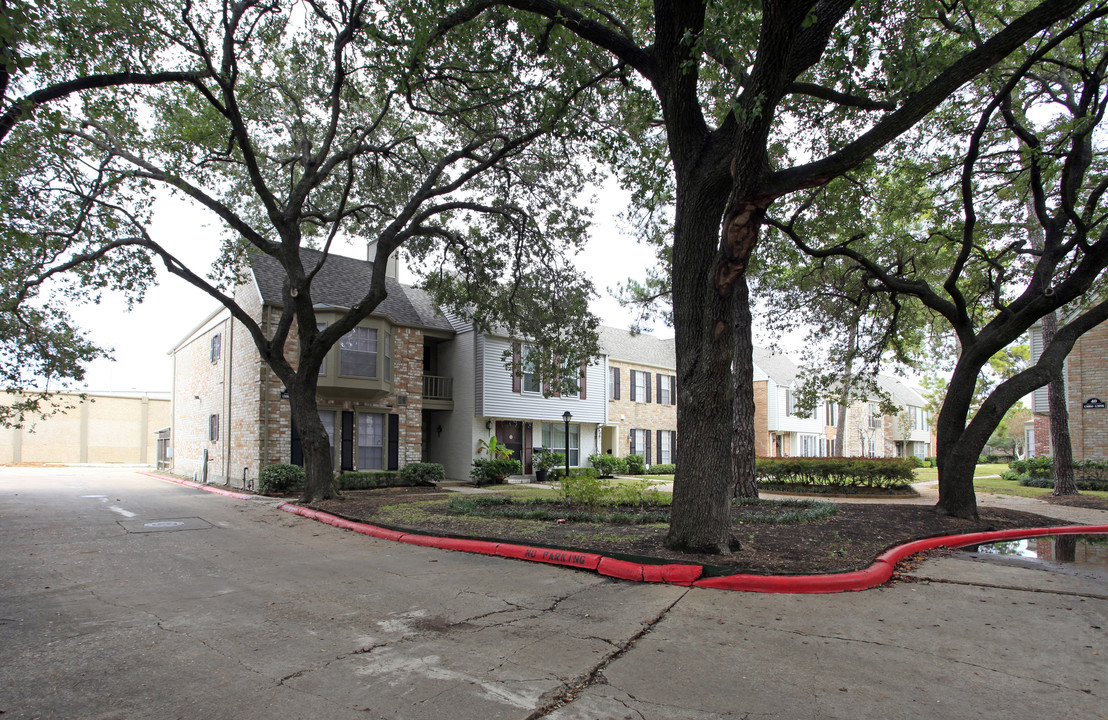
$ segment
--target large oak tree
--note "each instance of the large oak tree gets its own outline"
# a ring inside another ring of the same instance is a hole
[[[469,0],[441,23],[443,33],[496,8],[547,18],[544,36],[569,32],[585,45],[604,49],[638,75],[629,85],[638,113],[622,112],[616,128],[644,149],[648,160],[629,164],[624,178],[649,206],[659,189],[672,203],[671,283],[678,372],[678,464],[668,543],[672,547],[713,552],[731,549],[730,507],[736,484],[754,474],[751,307],[746,275],[769,209],[781,197],[822,185],[858,167],[929,114],[965,84],[1068,19],[1085,4],[1079,0],[1049,0],[1035,5],[998,6],[994,3],[856,2],[849,0],[765,0],[755,3],[662,0],[597,4],[566,0]],[[643,142],[655,126],[664,130],[663,150]],[[662,161],[668,183],[649,171],[649,158]],[[958,30],[965,24],[983,31],[979,38]],[[721,402],[720,387],[732,387],[728,401]],[[647,181],[631,176],[647,166]]]

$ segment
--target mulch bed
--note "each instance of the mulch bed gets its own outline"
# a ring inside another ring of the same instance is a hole
[[[613,524],[475,518],[450,514],[445,509],[450,493],[431,488],[391,488],[365,491],[348,491],[341,498],[313,503],[314,508],[354,520],[427,534],[482,538],[619,555],[647,556],[668,561],[699,564],[739,572],[770,574],[805,574],[842,572],[867,568],[881,552],[895,545],[922,538],[981,531],[1052,526],[1066,524],[1037,514],[994,508],[981,508],[979,520],[966,520],[939,515],[930,506],[909,504],[840,504],[838,513],[822,521],[796,524],[742,522],[740,518],[750,509],[736,507],[734,534],[743,547],[728,556],[691,554],[672,551],[662,545],[667,528],[658,525],[640,526]],[[426,504],[404,507],[413,502]]]

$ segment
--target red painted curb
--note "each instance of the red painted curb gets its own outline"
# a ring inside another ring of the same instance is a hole
[[[182,485],[193,488],[242,500],[250,500],[253,496],[249,494],[236,492],[220,488],[210,486],[188,480],[159,475],[143,471],[138,471],[140,474],[157,479]]]
[[[422,535],[389,530],[364,523],[346,520],[325,512],[281,502],[279,509],[345,529],[376,537],[422,546],[494,555],[509,558],[554,564],[594,571],[606,576],[636,581],[657,582],[686,586],[756,592],[802,594],[859,591],[882,585],[890,579],[897,562],[916,553],[942,546],[953,548],[999,541],[1065,534],[1108,534],[1108,525],[1037,528],[972,533],[923,539],[895,547],[878,556],[873,564],[866,569],[838,574],[779,576],[740,574],[702,578],[703,567],[699,565],[673,564],[644,564],[621,560],[593,553],[551,549],[513,544]]]

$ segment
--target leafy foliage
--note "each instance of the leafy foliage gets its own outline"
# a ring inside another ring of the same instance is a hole
[[[863,487],[870,488],[904,488],[913,481],[915,463],[901,458],[758,458],[756,467],[760,484],[765,485],[771,484],[817,486],[827,486],[839,488]]]
[[[263,494],[284,495],[299,491],[305,483],[305,475],[303,467],[290,464],[275,464],[262,467],[258,475],[258,490]]]

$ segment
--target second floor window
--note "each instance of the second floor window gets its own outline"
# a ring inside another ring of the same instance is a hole
[[[522,377],[522,388],[524,392],[532,392],[537,393],[542,391],[541,382],[536,371],[536,364],[534,360],[534,356],[536,352],[533,347],[526,344],[523,348]]]
[[[831,426],[837,426],[838,422],[838,405],[832,401],[825,401],[825,407],[826,425]]]
[[[220,359],[221,351],[221,333],[216,333],[211,337],[210,360],[214,363]]]
[[[377,363],[378,343],[377,330],[371,328],[355,327],[340,340],[340,375],[356,377],[377,378]]]
[[[641,402],[649,402],[649,397],[646,390],[649,386],[649,374],[645,372],[631,370],[632,391],[632,395],[631,399]]]
[[[880,427],[881,421],[880,409],[876,403],[869,403],[869,427],[874,428]]]
[[[674,399],[673,386],[674,377],[669,375],[658,374],[658,395],[657,402],[660,404],[672,404]]]

